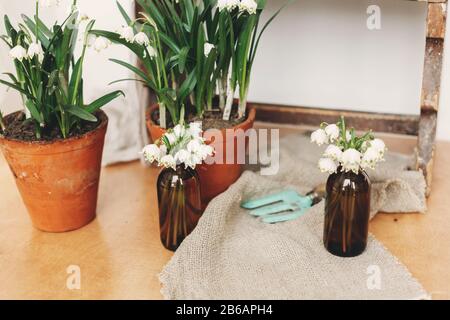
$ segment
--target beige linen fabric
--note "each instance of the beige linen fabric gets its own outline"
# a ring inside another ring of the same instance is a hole
[[[326,176],[318,171],[316,163],[321,151],[318,147],[310,144],[308,138],[301,136],[290,136],[282,139],[279,150],[281,160],[279,173],[274,176],[262,176],[258,173],[246,171],[236,183],[210,203],[197,227],[184,241],[160,275],[162,286],[161,292],[166,299],[415,299],[428,297],[427,293],[402,264],[373,236],[369,236],[367,251],[354,258],[342,258],[331,255],[324,249],[322,241],[324,202],[320,202],[297,220],[271,225],[263,223],[238,206],[242,200],[269,194],[289,187],[305,193],[326,180]],[[372,180],[372,216],[379,210],[391,212],[425,211],[425,183],[421,173],[407,170],[411,163],[411,158],[396,154],[388,154],[385,162],[374,172],[368,172]]]

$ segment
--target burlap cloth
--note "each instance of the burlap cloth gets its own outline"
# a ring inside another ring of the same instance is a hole
[[[160,274],[161,291],[165,299],[417,299],[430,297],[399,261],[378,241],[370,234],[366,252],[354,258],[342,258],[331,255],[324,249],[322,241],[324,206],[324,200],[296,220],[272,225],[263,223],[257,218],[251,216],[239,206],[241,200],[268,194],[290,187],[304,194],[325,181],[327,176],[317,170],[317,160],[322,150],[310,143],[307,137],[295,135],[284,138],[280,143],[280,170],[276,176],[262,176],[257,172],[245,171],[240,179],[225,192],[214,199],[205,211],[196,228],[184,241]],[[420,172],[408,171],[412,158],[397,154],[389,153],[376,172],[368,172],[372,182],[372,215],[379,211],[398,212],[425,211],[425,180]]]

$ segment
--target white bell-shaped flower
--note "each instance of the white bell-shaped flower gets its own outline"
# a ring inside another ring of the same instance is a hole
[[[37,56],[39,61],[42,61],[44,57],[44,52],[43,50],[40,42],[36,42],[38,43],[31,43],[28,49],[27,53],[28,59],[32,59],[33,57]]]
[[[132,43],[134,39],[134,31],[132,27],[128,26],[122,26],[120,30],[119,29],[120,38],[125,40],[128,42]]]
[[[336,162],[329,158],[320,158],[318,164],[319,169],[321,172],[325,172],[331,174],[336,172],[337,170],[337,166]]]
[[[134,36],[133,41],[141,45],[145,46],[149,46],[150,42],[149,38],[148,37],[145,33],[141,31]]]
[[[9,51],[9,55],[14,59],[16,59],[20,61],[21,62],[22,60],[27,58],[27,50],[23,47],[21,45],[17,45]]]
[[[320,146],[324,144],[328,143],[329,140],[325,130],[321,129],[318,129],[312,133],[311,136],[311,142],[315,143]]]

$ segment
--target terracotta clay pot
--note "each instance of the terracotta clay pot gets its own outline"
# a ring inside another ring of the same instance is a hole
[[[198,174],[200,178],[202,205],[204,209],[212,199],[224,191],[240,177],[243,169],[243,164],[237,164],[237,136],[232,139],[227,139],[225,129],[221,129],[223,139],[219,139],[205,142],[213,146],[217,150],[220,146],[223,151],[223,158],[226,159],[227,153],[227,143],[234,143],[234,164],[224,164],[202,164],[196,168]],[[166,130],[160,127],[152,120],[151,115],[159,106],[156,104],[150,107],[147,111],[146,120],[147,128],[152,141],[159,139],[166,131]],[[232,128],[228,128],[235,130],[242,129],[244,132],[252,128],[255,120],[256,110],[253,108],[249,108],[247,120]],[[248,140],[246,137],[246,145],[248,144]]]
[[[101,122],[97,128],[81,136],[53,141],[24,141],[9,139],[0,136],[0,147],[10,167],[23,200],[27,208],[34,226],[38,229],[48,232],[63,232],[77,229],[83,227],[95,218],[98,189],[104,140],[107,128],[108,119],[105,113],[101,111],[96,115]]]

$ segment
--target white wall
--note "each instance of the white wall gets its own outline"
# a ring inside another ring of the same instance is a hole
[[[283,104],[322,107],[334,107],[366,111],[408,114],[418,114],[424,51],[425,25],[425,3],[400,0],[298,0],[281,13],[264,35],[254,67],[250,100]],[[90,52],[86,63],[85,74],[88,100],[114,88],[106,86],[109,81],[129,76],[125,70],[107,61],[109,57],[129,59],[129,53],[123,48],[115,46],[102,53]],[[98,20],[97,26],[114,30],[123,22],[113,0],[78,0],[81,9]],[[450,140],[450,98],[449,53],[444,60],[441,106],[439,117],[438,138]],[[18,1],[0,0],[0,14],[7,13],[16,20],[22,11],[32,15],[34,0],[24,0]],[[17,94],[0,86],[0,108],[5,112],[21,107]],[[367,16],[366,10],[369,3],[381,6],[381,30],[369,31],[366,25]],[[0,45],[0,72],[12,70],[5,45]],[[285,0],[268,0],[268,13],[283,4]],[[116,106],[121,102],[126,109],[127,100],[123,98]],[[49,17],[57,15],[54,11],[47,13]],[[63,7],[71,1],[61,0]],[[446,44],[446,51],[449,52],[450,40]],[[129,7],[132,0],[123,0]],[[59,13],[66,11],[60,8]]]
[[[425,37],[426,3],[398,0],[297,0],[281,13],[268,28],[261,43],[255,63],[249,100],[282,104],[358,110],[388,113],[411,114],[420,114],[420,99]],[[438,131],[438,139],[450,140],[450,98],[449,53],[444,61],[441,104]],[[381,10],[381,29],[372,31],[367,28],[367,6],[377,4]],[[266,17],[282,5],[286,0],[269,0]],[[444,48],[449,52],[450,40]]]

